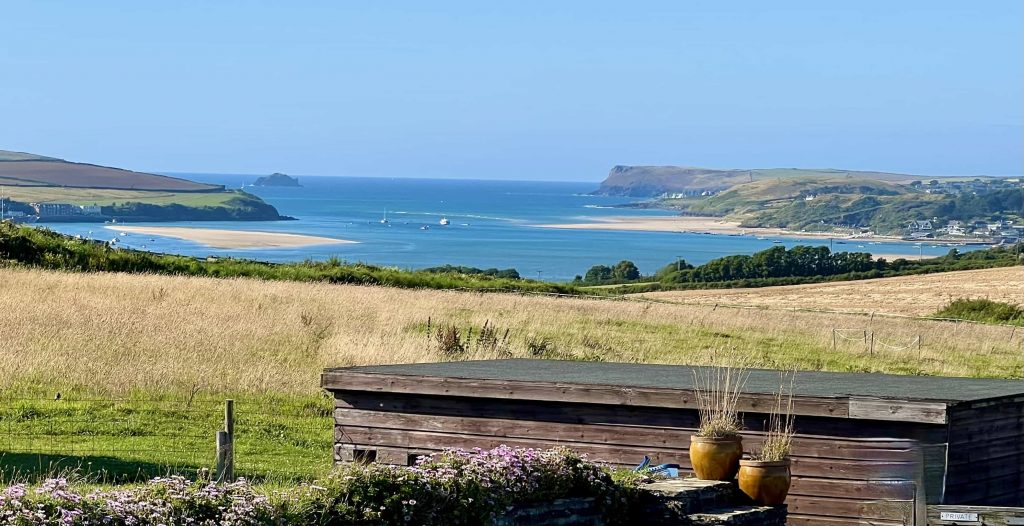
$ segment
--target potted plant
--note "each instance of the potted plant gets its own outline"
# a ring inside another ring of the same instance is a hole
[[[692,466],[698,479],[730,481],[734,479],[739,469],[739,462],[743,455],[742,440],[740,433],[741,423],[737,409],[738,400],[749,373],[744,368],[722,367],[711,367],[694,371],[695,389],[695,399],[698,407],[700,421],[698,431],[690,440],[689,454]]]
[[[768,506],[778,506],[785,502],[791,483],[790,460],[789,456],[794,432],[793,397],[792,390],[794,373],[790,379],[789,390],[785,389],[786,384],[784,375],[772,409],[766,429],[765,439],[760,450],[753,453],[750,458],[741,460],[738,475],[738,484],[741,491],[757,504]]]

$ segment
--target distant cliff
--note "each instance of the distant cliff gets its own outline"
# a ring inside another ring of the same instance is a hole
[[[743,183],[772,178],[788,178],[806,176],[825,176],[829,177],[850,176],[887,181],[911,181],[915,176],[880,172],[870,172],[823,169],[776,168],[768,169],[714,169],[678,166],[627,166],[619,165],[612,168],[608,176],[594,193],[600,195],[639,197],[656,197],[668,194],[680,194],[698,196],[705,192],[717,193]]]
[[[300,187],[298,179],[282,173],[273,173],[273,174],[259,178],[255,181],[254,186],[267,187],[273,186],[276,187]]]

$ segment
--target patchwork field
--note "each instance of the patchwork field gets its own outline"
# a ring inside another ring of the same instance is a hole
[[[701,290],[657,292],[640,295],[647,298],[689,304],[712,304],[774,308],[795,308],[833,310],[866,313],[886,313],[917,316],[929,316],[956,298],[983,298],[1020,305],[1024,305],[1024,266],[1010,267],[869,280],[747,289]]]
[[[6,198],[26,203],[67,203],[79,205],[91,205],[108,206],[116,203],[135,202],[158,205],[177,204],[196,207],[209,206],[213,207],[226,205],[228,201],[239,196],[234,192],[182,192],[79,188],[16,186],[5,187]]]

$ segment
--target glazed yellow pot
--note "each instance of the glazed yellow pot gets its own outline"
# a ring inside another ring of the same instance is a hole
[[[734,479],[739,469],[739,463],[743,453],[742,448],[742,440],[739,436],[727,438],[714,438],[691,436],[689,452],[690,460],[697,477],[703,480],[709,480],[730,481]]]
[[[738,484],[741,491],[758,504],[766,506],[777,506],[784,503],[791,484],[790,461],[787,459],[782,461],[772,462],[749,460],[741,460],[738,476]]]

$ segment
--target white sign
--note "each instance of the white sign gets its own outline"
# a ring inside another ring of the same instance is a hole
[[[940,520],[947,521],[958,521],[979,522],[979,515],[976,513],[945,512],[940,512]]]

